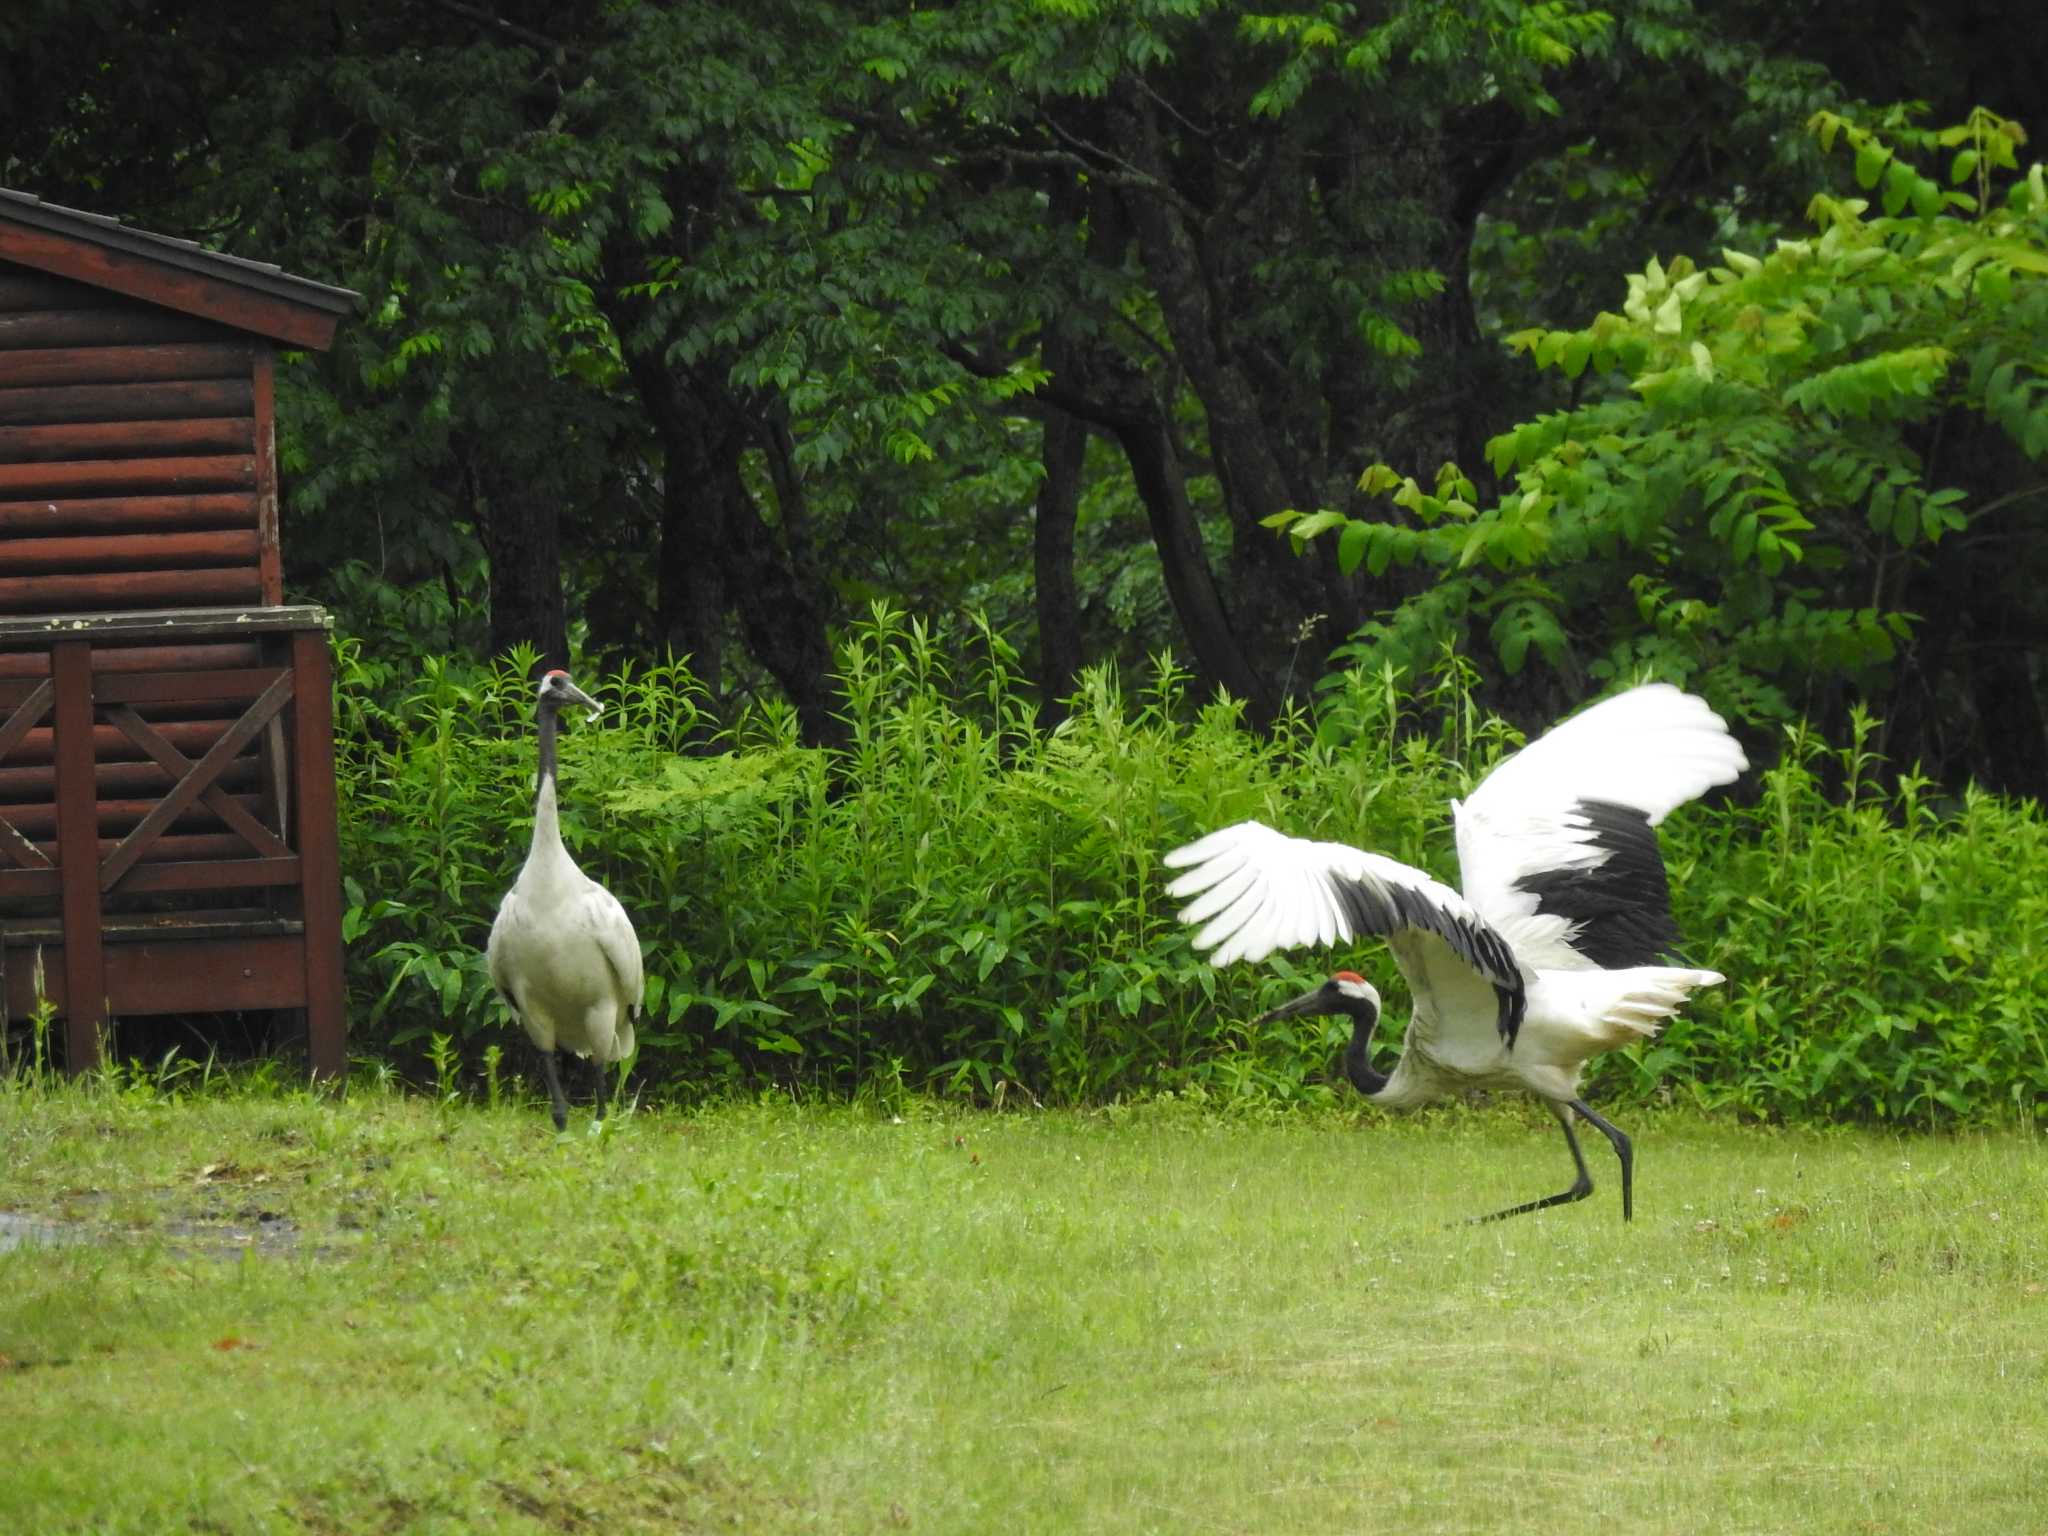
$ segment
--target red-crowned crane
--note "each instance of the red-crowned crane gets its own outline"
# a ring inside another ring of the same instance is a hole
[[[539,767],[532,844],[517,880],[501,903],[486,946],[492,983],[539,1052],[556,1130],[566,1129],[567,1106],[555,1059],[557,1048],[590,1058],[597,1122],[603,1121],[607,1103],[606,1068],[632,1054],[643,989],[642,959],[632,922],[615,896],[580,870],[562,842],[558,817],[556,739],[559,710],[572,704],[584,707],[595,720],[602,708],[574,684],[567,672],[555,668],[539,681],[536,709]]]
[[[1338,844],[1290,837],[1252,820],[1226,828],[1166,855],[1167,866],[1186,870],[1166,888],[1171,896],[1194,898],[1180,914],[1216,966],[1262,959],[1277,949],[1377,936],[1384,937],[1414,999],[1401,1055],[1389,1074],[1374,1068],[1370,1046],[1380,1013],[1379,993],[1356,972],[1339,971],[1313,990],[1261,1016],[1259,1023],[1306,1013],[1346,1016],[1354,1022],[1345,1068],[1356,1089],[1377,1104],[1404,1109],[1476,1089],[1520,1089],[1543,1100],[1562,1126],[1577,1172],[1570,1189],[1478,1218],[1496,1219],[1586,1198],[1594,1186],[1571,1123],[1574,1114],[1605,1134],[1620,1160],[1623,1219],[1632,1218],[1632,1151],[1629,1138],[1578,1097],[1580,1071],[1591,1057],[1649,1036],[1697,989],[1724,981],[1716,972],[1663,965],[1678,937],[1655,827],[1669,812],[1746,769],[1743,751],[1706,703],[1669,685],[1651,684],[1611,697],[1559,725],[1493,769],[1464,803],[1452,802],[1463,894],[1393,859]]]

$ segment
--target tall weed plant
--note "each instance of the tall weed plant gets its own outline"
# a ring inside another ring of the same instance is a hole
[[[639,1071],[652,1088],[681,1096],[763,1088],[894,1101],[912,1090],[1000,1101],[1082,1102],[1168,1090],[1257,1105],[1326,1099],[1344,1027],[1318,1019],[1252,1034],[1245,1022],[1335,958],[1305,953],[1219,974],[1195,955],[1164,891],[1163,851],[1243,817],[1373,848],[1455,879],[1447,809],[1517,738],[1472,705],[1472,679],[1455,660],[1417,691],[1385,673],[1348,672],[1323,689],[1316,716],[1292,714],[1263,736],[1244,729],[1235,704],[1191,698],[1188,678],[1163,657],[1133,694],[1107,669],[1086,674],[1068,720],[1045,732],[1008,643],[982,623],[946,630],[879,605],[840,651],[845,745],[828,753],[800,747],[788,713],[764,708],[715,733],[688,670],[674,665],[583,681],[608,707],[596,725],[570,721],[561,742],[564,837],[581,864],[616,893],[636,920],[649,978]],[[1795,732],[1782,757],[1724,809],[1689,808],[1666,826],[1675,887],[1691,956],[1731,977],[1655,1043],[1603,1064],[1595,1088],[1611,1095],[1673,1093],[1763,1116],[1924,1122],[2032,1113],[2048,1088],[2041,1009],[2048,835],[2038,809],[1976,795],[1943,804],[1910,778],[1886,793],[1858,743],[1846,798],[1825,793],[1828,748]],[[530,839],[534,767],[529,656],[489,671],[429,660],[405,683],[344,641],[340,714],[349,973],[357,1040],[405,1055],[444,1035],[474,1060],[514,1027],[487,983],[481,945]],[[1379,977],[1395,1019],[1406,1006],[1384,948],[1369,943],[1344,959]]]

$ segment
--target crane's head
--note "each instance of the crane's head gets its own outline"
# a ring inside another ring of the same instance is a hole
[[[537,705],[540,711],[557,711],[569,704],[583,705],[589,712],[587,719],[594,722],[602,713],[602,706],[576,686],[567,671],[557,668],[549,671],[540,679],[537,691]]]
[[[1356,972],[1342,970],[1332,975],[1314,989],[1263,1014],[1256,1022],[1261,1025],[1279,1019],[1303,1015],[1343,1015],[1369,1027],[1377,1021],[1381,1010],[1381,998],[1374,986]]]

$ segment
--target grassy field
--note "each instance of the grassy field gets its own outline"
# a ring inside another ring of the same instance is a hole
[[[341,1104],[292,1095],[0,1089],[1,1204],[17,1242],[0,1256],[0,1530],[397,1532],[639,1530],[1023,1532],[2008,1532],[2048,1526],[2048,1191],[2039,1139],[2018,1133],[1944,1140],[1783,1133],[1673,1116],[1637,1117],[1638,1220],[1623,1227],[1610,1153],[1591,1137],[1598,1193],[1582,1204],[1486,1227],[1446,1222],[1565,1185],[1570,1164],[1547,1117],[1462,1110],[1399,1122],[1345,1114],[1248,1124],[1173,1104],[1088,1113],[871,1112],[764,1105],[624,1117],[603,1137],[552,1135],[540,1110],[441,1104],[359,1085]]]

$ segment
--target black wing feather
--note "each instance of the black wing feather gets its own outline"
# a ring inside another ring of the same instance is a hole
[[[1337,876],[1331,881],[1354,935],[1386,936],[1404,930],[1422,930],[1442,938],[1460,958],[1493,985],[1497,1001],[1497,1030],[1512,1048],[1526,1011],[1526,994],[1520,966],[1506,941],[1488,924],[1466,919],[1440,907],[1422,892],[1394,882],[1376,885]]]
[[[1680,937],[1671,908],[1670,887],[1656,832],[1645,812],[1610,800],[1584,799],[1574,804],[1573,813],[1585,820],[1591,832],[1588,845],[1606,855],[1595,865],[1530,874],[1517,881],[1515,887],[1536,897],[1539,912],[1563,918],[1576,927],[1570,945],[1598,967],[1609,969],[1658,964],[1669,958]]]

